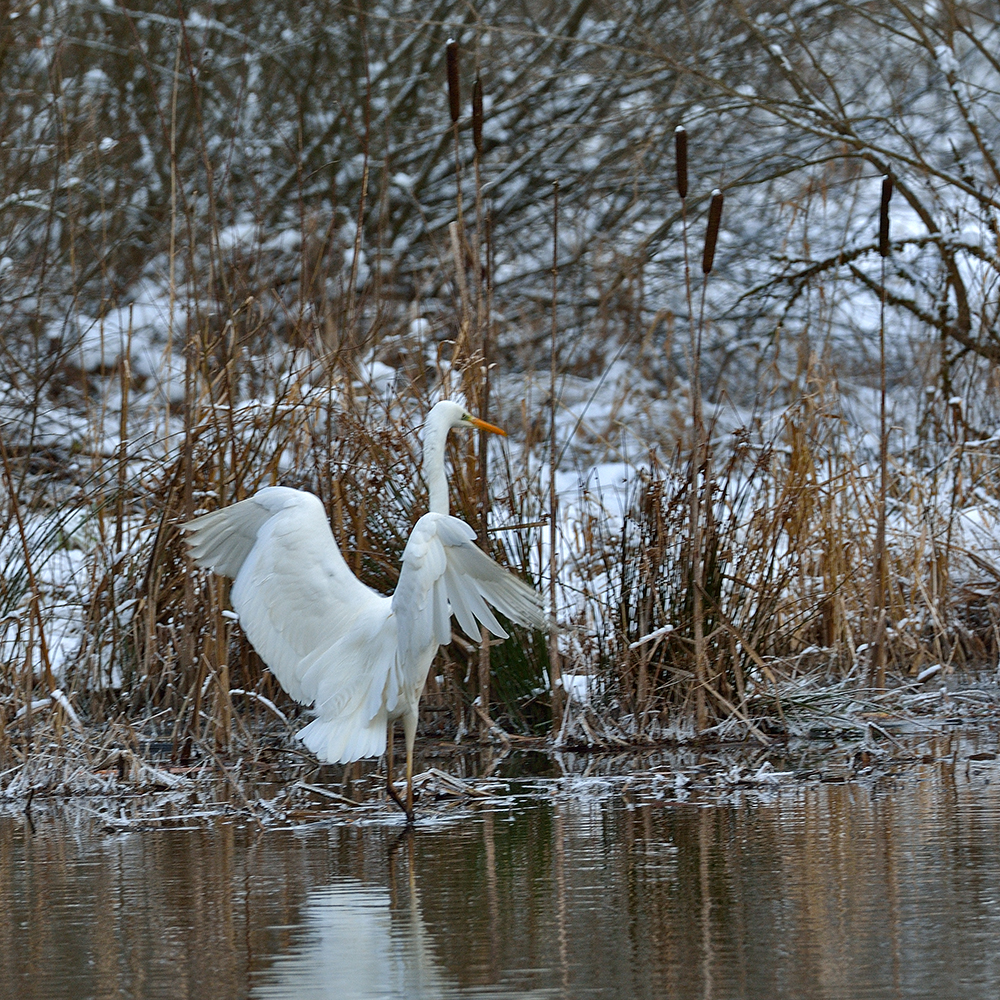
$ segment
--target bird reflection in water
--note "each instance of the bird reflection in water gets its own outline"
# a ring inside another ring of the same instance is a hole
[[[408,862],[401,886],[395,876],[394,849],[390,858],[390,886],[372,885],[352,877],[339,877],[331,884],[311,891],[300,910],[300,938],[291,950],[277,957],[270,967],[256,976],[251,995],[259,1000],[360,1000],[367,998],[404,998],[436,1000],[455,994],[444,978],[423,921],[414,872],[412,830],[405,831],[395,847],[407,849]],[[406,901],[394,898],[393,885],[404,890]]]

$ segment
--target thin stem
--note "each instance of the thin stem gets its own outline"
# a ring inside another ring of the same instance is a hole
[[[25,563],[25,568],[31,593],[31,604],[38,630],[40,655],[46,684],[50,694],[56,686],[51,666],[41,611],[41,596],[33,570],[30,547],[12,474],[8,453],[2,435],[0,435],[0,456],[9,493],[11,506],[17,523],[19,538]],[[31,695],[29,686],[32,673],[29,656],[26,672],[26,688],[29,688],[26,698],[30,710]]]
[[[885,544],[888,434],[886,403],[885,313],[886,301],[886,261],[890,253],[889,234],[889,204],[892,192],[892,179],[888,175],[883,178],[880,208],[879,243],[881,292],[880,299],[879,352],[880,387],[879,487],[876,543],[876,570],[873,588],[873,604],[870,670],[870,677],[876,690],[884,690],[886,678],[886,631],[888,576]]]
[[[484,216],[481,170],[483,106],[481,79],[477,76],[473,91],[473,111],[476,235],[473,259],[475,274],[476,299],[482,374],[480,404],[480,416],[489,420],[490,390],[490,342],[489,331],[492,301],[488,220]],[[491,686],[490,630],[481,625],[478,671],[479,675],[480,729],[485,734],[493,728],[490,712]],[[489,552],[488,515],[490,501],[488,451],[488,432],[480,430],[479,439],[480,513],[481,523],[480,545]],[[486,262],[483,267],[483,253],[484,241]]]
[[[552,621],[549,637],[550,678],[552,693],[553,731],[558,732],[562,724],[564,701],[556,624],[557,580],[557,550],[558,532],[557,528],[558,500],[556,486],[558,455],[556,432],[556,409],[557,340],[558,324],[557,295],[558,291],[558,246],[559,184],[557,180],[553,186],[552,298],[550,357],[550,458],[549,481],[549,596]]]
[[[707,726],[707,709],[705,697],[705,684],[704,629],[702,604],[701,509],[698,475],[700,463],[702,431],[700,380],[700,330],[693,321],[693,304],[686,207],[687,183],[687,140],[685,131],[680,128],[675,133],[675,145],[678,191],[681,201],[682,244],[683,250],[685,295],[689,320],[690,344],[689,349],[691,406],[692,416],[692,443],[689,488],[689,535],[691,567],[692,612],[696,668],[695,705],[696,727],[699,732]]]

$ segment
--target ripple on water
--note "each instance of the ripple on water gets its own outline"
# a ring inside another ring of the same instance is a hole
[[[978,998],[1000,994],[1000,765],[980,747],[929,742],[911,754],[905,770],[885,766],[835,781],[812,761],[774,760],[774,769],[800,777],[766,784],[718,783],[705,762],[655,763],[631,780],[590,762],[597,779],[536,777],[515,786],[515,796],[418,827],[411,836],[390,825],[322,825],[262,832],[221,821],[201,828],[107,833],[70,812],[30,828],[19,815],[0,819],[0,996],[34,997],[309,998],[595,997],[608,998]],[[692,780],[674,782],[683,765]]]

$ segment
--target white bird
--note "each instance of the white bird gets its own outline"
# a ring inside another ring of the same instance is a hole
[[[540,598],[536,591],[495,562],[474,544],[475,532],[464,522],[449,515],[448,486],[445,470],[445,444],[450,428],[476,428],[504,435],[501,429],[472,416],[454,401],[441,401],[430,410],[423,433],[423,473],[429,492],[429,512],[418,519],[404,550],[398,582],[392,597],[381,595],[358,580],[344,561],[319,498],[310,493],[285,487],[264,487],[252,497],[184,524],[191,556],[198,565],[235,579],[229,596],[247,638],[290,696],[304,704],[314,703],[315,718],[297,735],[321,761],[346,763],[384,753],[389,738],[388,792],[413,821],[412,761],[420,695],[438,646],[450,642],[452,612],[470,638],[480,638],[479,622],[500,638],[508,637],[488,606],[487,601],[513,622],[535,628],[545,627]],[[407,795],[404,807],[392,781],[392,725],[402,718],[405,738]]]

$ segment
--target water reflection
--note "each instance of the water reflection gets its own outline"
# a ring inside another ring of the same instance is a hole
[[[106,835],[69,811],[30,830],[19,816],[0,820],[0,996],[280,998],[373,997],[747,998],[984,997],[1000,992],[1000,766],[995,759],[969,760],[968,747],[960,753],[934,752],[900,776],[855,783],[813,782],[775,791],[743,790],[688,801],[623,801],[618,784],[578,784],[557,795],[514,800],[498,810],[420,826],[408,839],[392,828],[339,826],[259,832],[224,823],[208,828]]]
[[[299,911],[299,920],[287,945],[268,967],[253,973],[251,997],[261,1000],[363,1000],[377,997],[404,1000],[437,1000],[472,995],[483,1000],[502,997],[544,998],[555,995],[548,989],[536,990],[517,980],[501,984],[502,971],[496,962],[496,949],[492,947],[485,983],[465,989],[447,971],[439,955],[441,948],[423,919],[417,883],[416,833],[410,832],[389,845],[386,887],[373,885],[356,878],[336,878],[332,884],[310,891]],[[491,814],[482,826],[486,859],[486,885],[495,884],[496,874],[489,859],[494,852]],[[466,900],[484,904],[492,930],[487,940],[496,945],[497,900],[488,887],[485,900]],[[463,966],[467,974],[476,968],[475,957],[469,952]]]
[[[277,957],[269,970],[256,978],[251,996],[267,1000],[296,997],[305,1000],[366,1000],[377,996],[435,1000],[446,994],[445,984],[425,931],[415,896],[405,914],[394,914],[389,890],[346,879],[310,893],[299,914],[300,928],[287,952]]]

